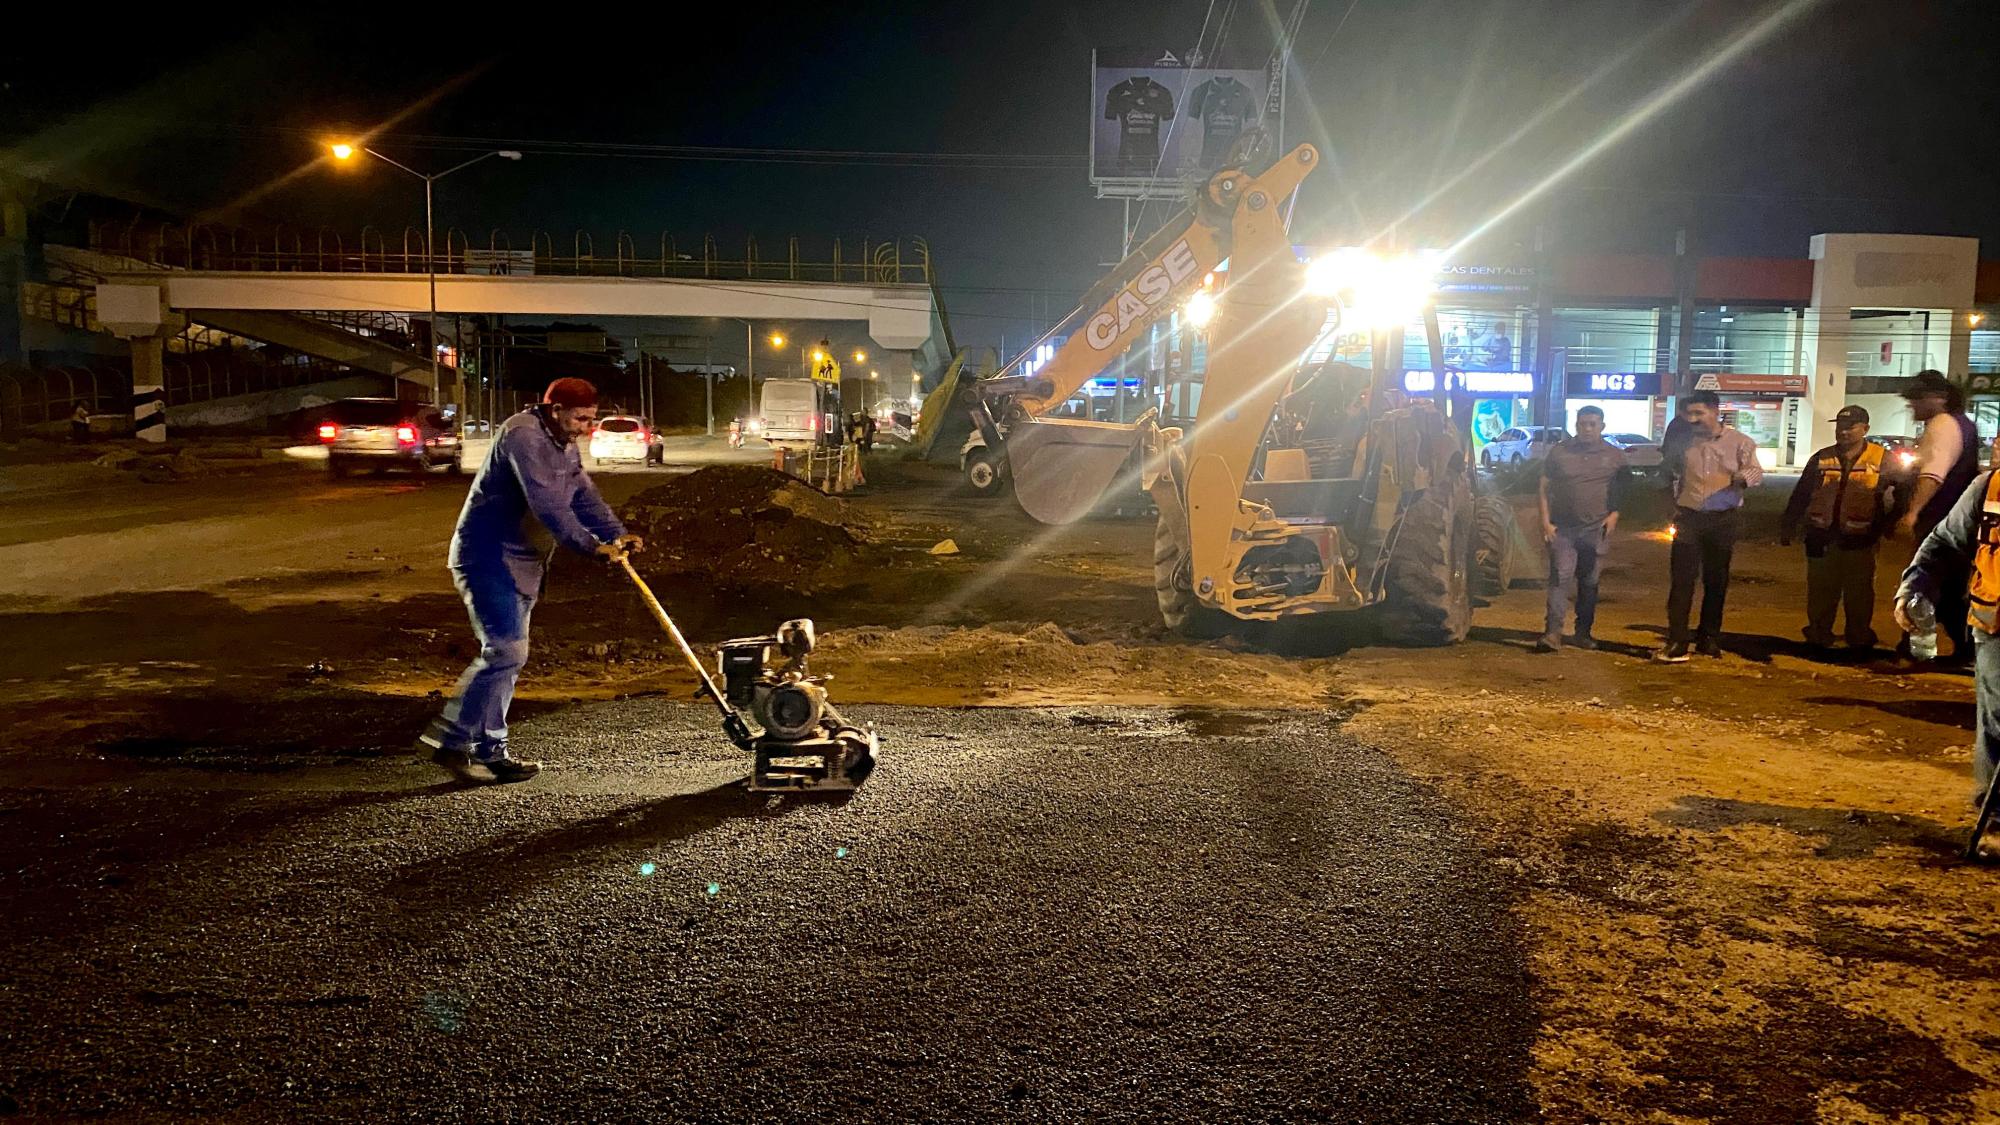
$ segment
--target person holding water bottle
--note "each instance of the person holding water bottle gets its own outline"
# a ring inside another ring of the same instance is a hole
[[[1976,705],[1976,734],[1973,758],[1974,806],[1989,799],[2000,762],[2000,474],[1990,471],[1973,482],[1940,522],[1923,538],[1901,580],[1895,603],[1896,623],[1908,633],[1912,656],[1923,661],[1937,656],[1937,628],[1952,624],[1938,619],[1937,607],[1956,594],[1969,602],[1967,620],[1973,639]],[[1945,590],[1941,584],[1955,580],[1967,583],[1962,590]],[[1995,459],[2000,462],[2000,440],[1995,441]]]

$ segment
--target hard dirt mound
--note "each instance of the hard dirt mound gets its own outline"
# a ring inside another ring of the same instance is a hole
[[[635,495],[619,512],[628,529],[646,539],[646,550],[633,561],[647,576],[698,576],[717,586],[784,590],[803,593],[835,588],[857,580],[881,552],[865,538],[844,502],[783,473],[765,467],[732,465],[707,467]]]

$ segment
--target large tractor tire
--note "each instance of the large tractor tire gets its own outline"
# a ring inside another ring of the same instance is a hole
[[[1474,568],[1476,592],[1482,596],[1492,597],[1505,593],[1514,578],[1515,561],[1516,517],[1513,509],[1503,496],[1489,494],[1477,497],[1475,504],[1474,549]]]
[[[1186,549],[1163,513],[1157,520],[1154,549],[1155,587],[1157,603],[1163,621],[1168,628],[1191,638],[1210,639],[1226,635],[1234,619],[1221,611],[1198,602],[1187,582],[1187,568],[1181,564]]]
[[[1474,501],[1468,481],[1461,477],[1451,484],[1430,488],[1405,512],[1388,565],[1387,585],[1380,621],[1383,634],[1392,643],[1420,647],[1435,647],[1463,641],[1470,624],[1473,557]]]

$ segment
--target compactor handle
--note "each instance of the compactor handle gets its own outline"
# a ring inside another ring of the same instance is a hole
[[[747,749],[750,738],[748,726],[742,718],[727,702],[702,663],[674,622],[630,562],[629,555],[621,552],[613,558],[632,581],[652,615],[668,634],[700,681],[704,692],[714,701],[722,715],[724,730],[738,746]]]

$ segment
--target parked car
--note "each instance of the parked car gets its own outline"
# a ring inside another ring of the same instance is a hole
[[[1871,435],[1866,439],[1885,449],[1885,460],[1890,470],[1900,474],[1914,473],[1918,458],[1916,438],[1899,435]]]
[[[329,474],[339,478],[358,468],[402,468],[424,473],[439,468],[453,474],[462,472],[460,437],[453,422],[433,406],[387,398],[351,398],[332,402],[317,429],[318,438],[327,449]]]
[[[1633,433],[1606,433],[1603,439],[1623,452],[1628,468],[1643,473],[1652,474],[1660,471],[1662,464],[1660,444],[1649,436]]]
[[[590,437],[588,449],[593,462],[629,461],[651,465],[664,463],[664,441],[647,418],[629,415],[610,415],[600,418]]]
[[[1480,459],[1482,467],[1491,468],[1501,465],[1521,463],[1544,458],[1551,447],[1569,437],[1566,430],[1558,427],[1528,426],[1510,428],[1485,445],[1481,452]]]

